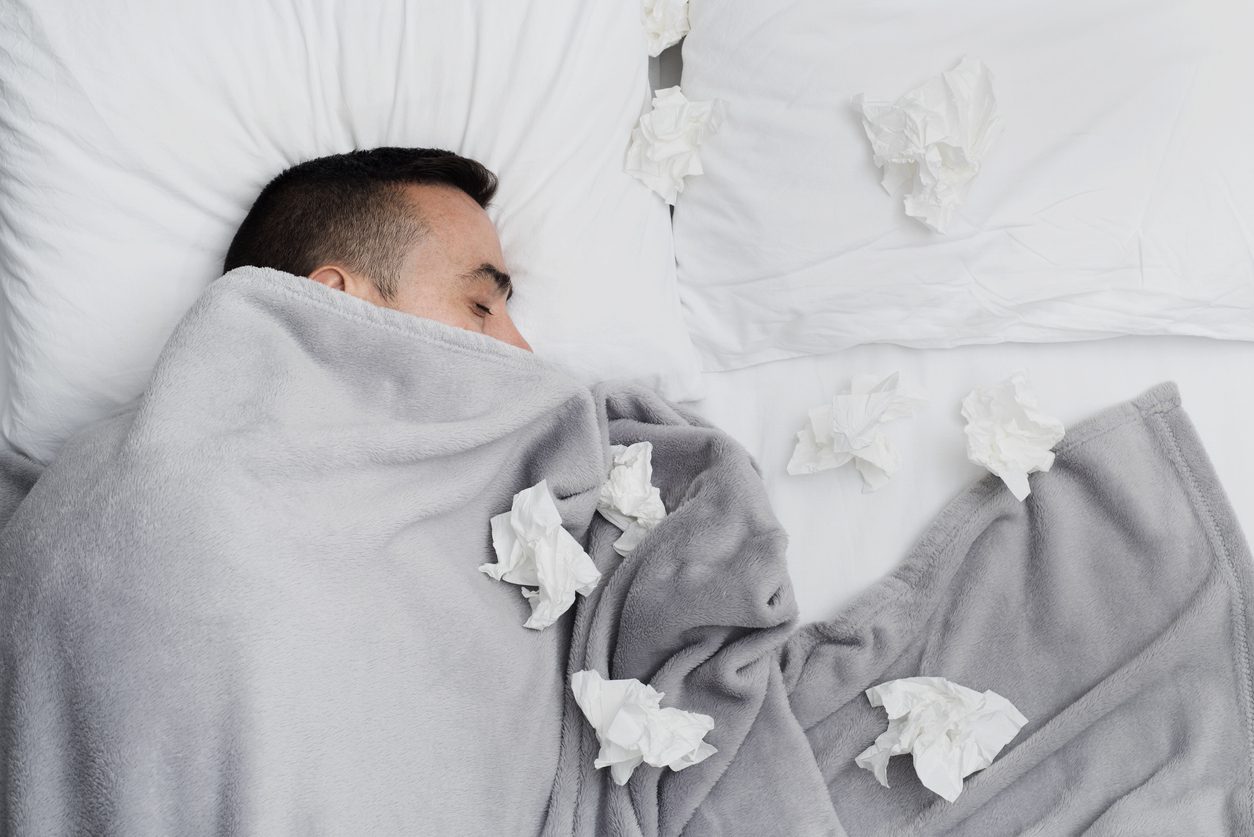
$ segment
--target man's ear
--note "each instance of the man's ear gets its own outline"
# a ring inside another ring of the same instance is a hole
[[[325,285],[330,288],[337,290],[346,290],[351,282],[350,278],[346,272],[338,266],[332,265],[324,265],[311,272],[308,278]]]
[[[334,264],[330,264],[319,267],[309,274],[310,278],[333,289],[343,291],[352,296],[377,305],[385,304],[373,282],[368,278],[360,275]]]

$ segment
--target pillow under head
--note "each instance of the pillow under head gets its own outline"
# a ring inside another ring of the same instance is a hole
[[[516,289],[512,314],[538,353],[590,380],[619,377],[642,378],[675,399],[696,394],[699,368],[678,307],[668,209],[658,197],[621,171],[630,130],[649,100],[647,43],[637,5],[576,0],[474,0],[470,2],[307,0],[272,5],[242,0],[140,1],[119,6],[66,0],[13,0],[0,6],[0,268],[7,391],[0,407],[0,433],[10,445],[39,460],[50,460],[67,436],[141,393],[166,336],[206,285],[219,275],[229,241],[263,185],[290,164],[325,155],[382,146],[447,148],[484,163],[501,181],[490,209]]]

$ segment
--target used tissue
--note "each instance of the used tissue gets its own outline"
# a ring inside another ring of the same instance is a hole
[[[962,790],[964,777],[989,766],[1006,744],[1016,736],[1027,720],[1009,700],[991,691],[981,693],[939,677],[913,677],[886,682],[868,689],[866,694],[872,706],[884,706],[889,720],[887,729],[854,760],[857,765],[872,772],[881,785],[888,787],[887,766],[893,755],[912,754],[914,768],[922,784],[950,802],[954,802]]]
[[[688,0],[643,0],[642,16],[649,45],[649,55],[655,57],[674,44],[679,42],[689,31]]]
[[[623,171],[639,179],[673,206],[684,185],[684,177],[703,173],[699,155],[700,148],[708,134],[716,130],[721,120],[721,103],[708,101],[689,101],[678,86],[656,91],[652,103],[652,110],[642,116],[632,132]]]
[[[867,101],[864,95],[854,96],[854,105],[861,110],[863,126],[873,149],[875,164],[883,170],[882,185],[891,195],[904,187],[910,188],[905,197],[905,212],[939,233],[946,230],[957,207],[962,205],[971,182],[1002,126],[993,90],[991,73],[980,60],[965,58],[955,67],[891,102]]]
[[[478,569],[496,580],[524,586],[521,594],[531,603],[532,612],[523,627],[539,630],[552,624],[573,604],[576,594],[589,595],[600,580],[600,574],[592,561],[572,535],[563,528],[563,521],[545,480],[515,495],[510,511],[494,516],[490,522],[497,563],[484,563]]]
[[[664,519],[667,513],[657,487],[652,484],[651,442],[639,442],[629,446],[615,445],[611,447],[612,460],[610,473],[600,490],[597,511],[622,531],[622,536],[615,541],[614,548],[621,555],[625,556],[632,552],[645,535]]]
[[[909,416],[926,404],[925,399],[905,391],[899,385],[897,372],[884,377],[864,374],[853,377],[849,392],[835,395],[831,403],[810,410],[808,425],[797,434],[798,441],[787,468],[789,475],[809,474],[842,466],[852,461],[863,478],[866,492],[883,486],[901,464],[899,454],[879,425]]]
[[[678,771],[699,763],[718,751],[702,739],[714,726],[713,718],[706,715],[659,705],[664,694],[635,679],[605,680],[595,670],[584,670],[571,675],[571,687],[575,700],[598,737],[600,750],[594,764],[595,769],[610,767],[612,779],[620,786],[626,784],[636,767],[643,763]]]
[[[1063,438],[1065,431],[1061,421],[1039,411],[1037,400],[1024,373],[1017,372],[1007,380],[991,386],[975,388],[962,402],[962,415],[966,421],[967,453],[970,460],[997,475],[1021,502],[1031,493],[1027,474],[1049,471],[1054,461],[1053,446]]]

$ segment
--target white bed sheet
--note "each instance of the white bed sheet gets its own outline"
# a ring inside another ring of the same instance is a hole
[[[695,408],[746,446],[761,466],[776,513],[790,535],[789,566],[804,621],[824,619],[893,569],[905,556],[946,502],[986,472],[966,460],[960,400],[975,386],[1000,380],[1019,367],[1028,371],[1044,409],[1069,425],[1168,379],[1178,383],[1185,408],[1195,424],[1247,535],[1254,531],[1254,345],[1197,338],[1129,337],[1091,342],[1051,344],[1006,344],[923,350],[887,345],[864,345],[835,354],[798,358],[733,371],[705,373],[709,393]],[[913,418],[885,425],[904,457],[900,472],[880,491],[864,495],[860,476],[850,467],[808,476],[788,476],[785,467],[808,409],[826,400],[855,373],[899,370],[903,381],[925,389],[930,404]]]

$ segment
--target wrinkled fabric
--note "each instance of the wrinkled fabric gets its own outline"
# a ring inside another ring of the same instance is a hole
[[[590,392],[532,356],[491,340],[375,307],[299,278],[248,268],[217,283],[177,329],[138,408],[80,434],[39,478],[0,532],[0,722],[4,827],[11,833],[235,834],[332,832],[589,835],[828,835],[1252,833],[1251,556],[1173,387],[1167,385],[1073,427],[1023,504],[991,475],[953,501],[897,570],[831,620],[798,630],[781,529],[750,456],[727,436],[642,388],[608,384]],[[988,768],[968,778],[956,803],[938,800],[903,763],[887,766],[888,790],[854,762],[882,729],[883,715],[862,693],[878,682],[935,675],[1010,697],[1030,722]],[[552,630],[526,631],[524,598],[476,569],[492,555],[487,522],[543,478],[552,489],[565,526],[584,545],[603,578]],[[711,718],[710,756],[677,772],[641,764],[623,787],[595,766],[599,745],[567,685],[583,670],[649,684],[673,706]],[[654,480],[669,513],[626,559],[613,550],[620,531],[595,511],[612,444],[652,443]]]
[[[899,567],[829,622],[807,625],[789,642],[781,662],[795,717],[807,734],[843,826],[856,835],[1005,835],[1254,834],[1254,751],[1249,604],[1254,598],[1250,552],[1173,385],[1164,385],[1069,428],[1049,473],[1034,475],[1033,492],[1022,504],[991,474],[963,493],[946,508]],[[919,781],[907,759],[895,759],[887,767],[888,790],[854,761],[883,729],[884,710],[871,706],[863,693],[869,685],[915,676],[936,676],[1004,696],[1029,720],[989,767],[969,777],[954,804],[939,798]]]
[[[772,834],[789,834],[960,835],[1020,834],[1247,833],[1254,827],[1251,734],[1250,600],[1254,597],[1249,551],[1174,389],[1167,384],[1074,426],[1024,504],[991,475],[952,501],[897,570],[833,619],[791,631],[795,611],[783,561],[786,538],[773,518],[750,458],[721,433],[643,393],[603,393],[611,443],[653,442],[655,480],[671,513],[628,560],[611,551],[617,530],[599,519],[592,522],[590,552],[606,576],[596,592],[578,603],[569,671],[595,668],[609,677],[637,677],[716,723],[707,739],[719,752],[677,775],[641,766],[625,789],[589,771],[598,743],[580,717],[565,726],[564,760],[545,834]],[[967,778],[955,803],[938,798],[901,758],[887,767],[888,790],[854,761],[883,731],[883,710],[868,703],[865,690],[886,680],[934,675],[1010,697],[1029,722],[989,767]]]

